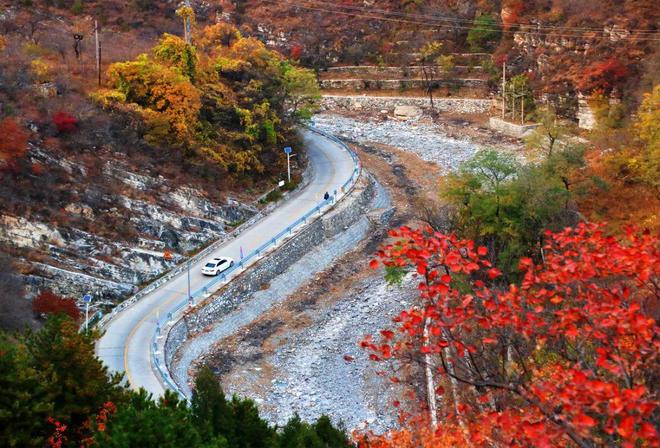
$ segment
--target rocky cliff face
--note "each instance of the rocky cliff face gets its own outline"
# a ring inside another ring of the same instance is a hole
[[[53,171],[62,170],[70,182],[65,187],[76,191],[61,205],[56,219],[45,213],[28,213],[24,215],[4,211],[0,212],[0,247],[13,254],[18,261],[29,293],[48,288],[63,296],[79,298],[89,292],[102,303],[116,302],[136,291],[143,284],[160,276],[189,255],[226,234],[227,229],[254,215],[258,209],[229,198],[225,203],[217,203],[209,199],[204,191],[185,185],[179,185],[161,176],[155,177],[130,171],[130,164],[120,158],[105,159],[105,163],[96,174],[91,174],[89,167],[73,158],[65,158],[38,147],[31,147],[32,162]]]

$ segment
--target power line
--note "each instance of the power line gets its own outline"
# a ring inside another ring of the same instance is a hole
[[[322,5],[326,7],[336,7],[351,10],[357,10],[369,13],[375,13],[417,19],[437,21],[473,25],[473,20],[444,16],[437,14],[426,14],[399,12],[373,8],[368,8],[352,5],[341,5],[330,2],[326,2],[319,0],[306,0],[310,3],[314,3]],[[576,27],[568,27],[536,24],[530,23],[512,22],[510,26],[527,26],[534,27],[538,29],[574,31],[581,31],[590,32],[588,31],[603,32],[602,28]],[[647,29],[630,29],[626,30],[632,34],[659,34],[660,31]]]
[[[498,28],[483,26],[466,26],[458,24],[454,25],[421,21],[402,18],[395,18],[375,15],[369,11],[364,14],[328,9],[298,3],[288,0],[262,0],[265,2],[280,5],[285,4],[290,6],[313,11],[316,11],[374,20],[417,25],[434,28],[457,29],[485,31],[493,31],[514,34],[519,34],[536,36],[543,35],[558,37],[575,38],[608,38],[605,36],[584,36],[584,33],[580,34],[562,34],[552,33],[548,31],[539,31],[503,30]],[[623,36],[619,39],[645,41],[660,41],[660,38],[630,35],[628,36]],[[602,33],[604,30],[593,30],[592,32]],[[339,7],[345,7],[342,5],[333,5]],[[529,26],[527,25],[521,24],[521,26]]]

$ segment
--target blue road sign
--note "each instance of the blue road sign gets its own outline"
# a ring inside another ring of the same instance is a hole
[[[83,301],[87,303],[91,302],[92,298],[92,296],[88,294],[87,294],[83,296]]]
[[[286,154],[290,154],[292,152],[292,148],[290,147],[286,147],[285,146],[284,151]]]

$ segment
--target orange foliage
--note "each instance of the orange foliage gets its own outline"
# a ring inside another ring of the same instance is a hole
[[[436,430],[432,430],[428,421],[419,417],[415,417],[406,422],[406,427],[399,430],[394,430],[382,435],[378,435],[370,433],[364,434],[357,432],[353,435],[359,448],[423,448],[454,447],[467,446],[465,438],[465,434],[455,422],[449,421],[444,421],[441,427]]]
[[[12,118],[6,118],[0,122],[0,164],[9,164],[22,157],[26,154],[27,150],[28,136],[28,132],[20,126],[16,120]]]
[[[593,63],[585,68],[578,83],[578,88],[583,91],[588,92],[595,90],[600,90],[608,93],[615,85],[625,79],[629,72],[627,66],[619,59],[612,57],[604,61],[598,61]]]
[[[508,30],[515,24],[519,21],[520,15],[524,8],[524,3],[520,0],[508,0],[503,2],[501,14],[502,23],[502,27],[505,31]]]
[[[607,157],[598,150],[594,150],[587,154],[588,168],[581,177],[586,178],[595,177],[603,179],[608,186],[606,191],[593,186],[588,194],[580,195],[576,197],[579,209],[588,219],[598,221],[607,219],[609,228],[620,229],[631,223],[635,223],[640,227],[655,232],[660,231],[660,220],[658,214],[660,207],[660,198],[656,190],[642,183],[632,183],[621,177],[612,167]],[[629,161],[633,156],[628,156]]]

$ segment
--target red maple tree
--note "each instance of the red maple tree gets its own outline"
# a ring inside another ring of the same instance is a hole
[[[609,92],[618,84],[625,80],[629,73],[628,67],[619,59],[615,57],[611,57],[603,61],[596,61],[585,68],[581,74],[578,86],[582,91],[589,91],[600,90],[605,92]]]
[[[58,130],[59,133],[69,133],[74,132],[77,128],[78,120],[72,115],[67,112],[59,111],[53,115],[53,122]]]
[[[304,50],[303,46],[297,43],[295,43],[291,46],[290,53],[290,58],[294,60],[299,60],[302,55]]]
[[[429,440],[460,440],[464,446],[566,447],[621,446],[660,447],[657,430],[650,420],[657,408],[656,396],[658,351],[660,330],[654,317],[658,309],[660,239],[631,229],[620,239],[605,235],[602,226],[582,224],[576,228],[547,234],[543,265],[536,265],[529,259],[520,260],[524,276],[521,285],[497,286],[499,271],[486,260],[487,248],[427,229],[415,230],[405,227],[390,233],[398,241],[379,251],[380,262],[391,270],[414,268],[419,279],[420,303],[396,317],[396,330],[383,330],[379,341],[369,337],[362,342],[373,360],[402,364],[413,358],[420,360],[426,374],[427,395],[428,427],[426,441],[407,444],[412,439],[397,433],[362,444],[374,447],[399,446],[435,446]]]
[[[32,308],[35,313],[40,314],[56,314],[63,313],[69,316],[74,320],[78,320],[81,316],[80,310],[78,308],[74,299],[70,298],[63,298],[50,291],[43,291],[32,301]]]

